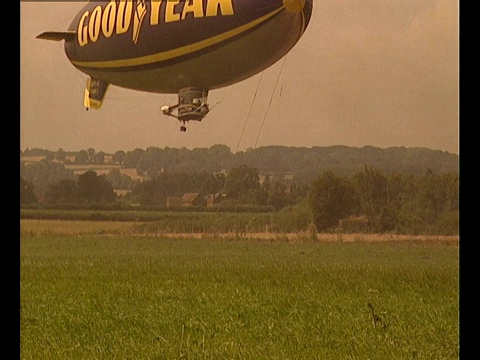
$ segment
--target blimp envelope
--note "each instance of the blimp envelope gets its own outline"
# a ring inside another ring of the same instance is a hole
[[[179,97],[179,103],[164,112],[170,116],[173,109],[188,107],[184,114],[191,111],[198,112],[198,116],[184,117],[184,120],[200,120],[208,111],[206,96],[210,90],[227,86],[248,78],[266,69],[287,54],[299,40],[307,28],[312,12],[312,0],[158,0],[154,1],[134,0],[91,1],[80,10],[65,32],[45,32],[37,37],[52,40],[65,40],[65,51],[68,58],[76,68],[102,83],[146,92],[187,94],[185,98]],[[180,91],[183,89],[195,89],[191,91]]]

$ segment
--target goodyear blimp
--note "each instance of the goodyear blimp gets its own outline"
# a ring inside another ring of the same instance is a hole
[[[110,84],[125,88],[156,93],[178,94],[178,104],[162,107],[162,113],[175,117],[182,123],[181,130],[186,131],[185,123],[191,120],[201,121],[209,111],[208,98],[209,90],[221,88],[244,80],[266,69],[287,54],[299,40],[306,29],[312,13],[312,0],[112,0],[89,2],[75,17],[67,31],[41,33],[37,38],[50,40],[65,41],[64,49],[69,60],[77,69],[88,75],[84,99],[85,108],[99,109]]]

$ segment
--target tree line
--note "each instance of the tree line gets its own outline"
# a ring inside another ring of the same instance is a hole
[[[268,206],[273,210],[291,211],[293,213],[305,208],[318,231],[333,231],[339,227],[339,221],[354,216],[361,218],[360,222],[350,221],[349,227],[344,226],[343,231],[390,232],[410,234],[458,234],[459,222],[459,172],[449,172],[437,174],[430,170],[421,175],[394,173],[385,173],[378,169],[366,165],[360,170],[351,175],[343,175],[329,170],[317,175],[311,185],[285,183],[267,176],[260,182],[259,169],[243,164],[232,169],[226,174],[221,173],[195,172],[163,172],[151,179],[139,182],[134,186],[128,199],[115,197],[112,185],[105,175],[99,175],[93,171],[88,171],[74,179],[68,178],[49,183],[44,201],[48,204],[109,204],[126,201],[138,203],[142,206],[165,206],[166,198],[170,196],[179,196],[187,192],[198,192],[204,195],[212,193],[222,193],[226,196],[221,206],[235,207],[239,205],[258,206]],[[38,202],[32,182],[20,176],[20,201],[23,206]]]
[[[51,151],[40,149],[26,149],[20,153],[21,157],[34,156],[42,156],[47,160],[59,163],[88,164],[104,164],[108,156],[110,163],[125,168],[134,168],[138,174],[152,179],[162,171],[190,173],[204,171],[209,173],[228,172],[242,163],[255,168],[262,174],[277,174],[288,175],[297,183],[310,184],[320,172],[331,171],[344,175],[351,175],[361,169],[363,165],[378,169],[387,174],[395,172],[417,175],[421,175],[428,170],[438,173],[458,171],[459,161],[458,155],[442,151],[423,148],[392,147],[385,149],[369,146],[359,148],[343,146],[315,147],[307,148],[302,147],[268,146],[233,153],[227,145],[217,145],[206,148],[196,148],[191,150],[184,148],[166,148],[150,147],[143,149],[137,148],[130,151],[119,150],[110,155],[90,148],[76,152],[69,152],[62,149]]]
[[[105,175],[99,175],[94,171],[90,170],[74,178],[61,178],[48,184],[41,201],[50,204],[65,204],[108,203],[119,201],[130,204],[137,204],[141,206],[166,206],[168,197],[179,197],[186,193],[198,193],[205,197],[211,194],[221,194],[225,205],[271,206],[272,209],[279,209],[296,203],[306,196],[307,186],[290,186],[266,176],[261,183],[258,170],[247,165],[243,164],[227,173],[189,172],[163,172],[150,179],[135,182],[130,193],[120,198],[115,197],[114,188],[111,180],[118,177],[118,169],[114,169]],[[34,183],[21,176],[20,181],[20,200],[22,205],[38,203],[41,199],[36,195]]]
[[[421,176],[394,173],[386,175],[377,169],[366,167],[362,170],[349,177],[338,175],[330,171],[321,175],[314,181],[308,196],[308,203],[312,213],[312,220],[318,230],[323,231],[336,227],[339,221],[346,218],[350,215],[363,215],[364,221],[351,224],[353,231],[363,230],[371,232],[395,232],[407,234],[440,234],[449,235],[458,234],[459,228],[459,173],[448,173],[438,174],[428,171]]]

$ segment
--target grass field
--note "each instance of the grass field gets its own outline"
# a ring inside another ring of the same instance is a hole
[[[381,359],[459,359],[459,267],[458,240],[415,240],[335,242],[291,241],[284,238],[265,240],[230,237],[180,238],[131,233],[132,224],[91,222],[29,222],[22,220],[20,255],[21,278],[20,345],[21,359]]]

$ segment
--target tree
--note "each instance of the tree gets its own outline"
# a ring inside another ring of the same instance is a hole
[[[329,171],[318,177],[314,182],[310,191],[308,199],[309,205],[312,212],[314,223],[319,231],[323,231],[336,225],[339,220],[354,212],[359,203],[355,189],[352,183],[349,179],[337,175]]]
[[[93,148],[89,148],[87,149],[88,157],[88,161],[89,163],[93,163],[94,159],[95,149]]]
[[[97,175],[96,171],[88,171],[83,174],[79,176],[78,183],[79,196],[83,199],[88,202],[115,202],[115,194],[113,190],[112,185],[102,176]]]
[[[161,174],[153,179],[137,183],[135,187],[132,190],[132,195],[133,199],[143,205],[157,205],[164,206],[166,203],[166,199],[171,189],[168,183],[170,178],[165,174]]]
[[[268,196],[267,205],[271,205],[278,209],[285,207],[288,203],[289,199],[287,197],[287,188],[284,184],[277,182],[272,183],[274,184],[269,184],[270,190],[269,192],[268,190]]]
[[[109,171],[105,176],[105,179],[111,184],[114,189],[123,189],[127,190],[132,189],[136,181],[132,181],[131,177],[125,174],[122,174],[119,169],[115,168],[110,170]]]
[[[64,148],[59,148],[56,153],[55,156],[56,160],[59,162],[64,162],[66,159],[66,152],[62,149]]]
[[[226,177],[225,182],[225,190],[227,197],[245,203],[249,202],[252,200],[258,199],[258,190],[263,191],[260,186],[258,170],[247,165],[244,164],[231,170]]]
[[[75,155],[75,162],[78,164],[87,164],[89,160],[89,156],[87,152],[88,151],[82,150]]]
[[[137,166],[141,159],[143,159],[145,155],[145,151],[139,148],[137,148],[132,151],[127,152],[124,159],[123,160],[123,166],[127,168],[137,168]]]
[[[34,192],[34,188],[32,183],[26,180],[22,177],[20,177],[20,204],[25,204],[34,203],[38,201],[38,200]]]
[[[359,171],[352,177],[360,200],[362,213],[368,215],[370,230],[377,231],[382,231],[393,230],[395,226],[395,212],[388,202],[388,179],[377,169],[372,169],[365,165],[363,171]]]
[[[207,194],[211,194],[219,192],[223,190],[225,185],[225,175],[222,173],[219,173],[215,174],[208,174],[202,184],[202,191],[205,195]]]
[[[103,164],[105,161],[105,153],[102,151],[99,152],[94,154],[94,161],[92,161],[96,164]]]
[[[116,151],[112,158],[113,163],[121,165],[123,165],[123,161],[125,160],[126,155],[125,151]]]
[[[46,201],[49,202],[54,203],[71,204],[78,203],[80,198],[79,193],[79,189],[77,184],[74,180],[68,179],[63,179],[59,181],[50,185],[47,191],[46,196]]]
[[[45,156],[45,160],[49,162],[53,162],[51,161],[55,160],[55,155],[53,153],[49,153]]]
[[[365,164],[364,170],[356,173],[354,176],[354,181],[364,206],[367,211],[374,211],[376,210],[387,202],[387,178],[377,169],[368,168]]]
[[[40,161],[32,164],[26,165],[22,162],[20,168],[20,175],[26,180],[32,183],[36,195],[39,196],[45,194],[49,185],[54,183],[62,179],[74,179],[73,171],[65,168],[64,164],[60,164],[55,162],[49,162],[45,160]]]

